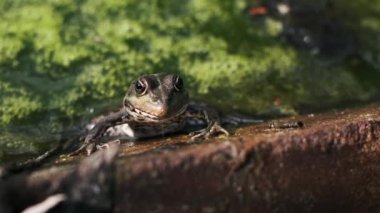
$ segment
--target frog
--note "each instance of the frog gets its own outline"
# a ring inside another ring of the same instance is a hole
[[[138,140],[158,136],[164,136],[168,134],[181,131],[187,124],[202,121],[205,127],[197,131],[190,132],[190,141],[194,141],[206,139],[213,135],[222,134],[229,136],[230,134],[221,124],[220,117],[218,111],[208,106],[195,103],[189,100],[189,93],[181,76],[176,74],[164,73],[157,73],[153,74],[146,74],[139,77],[131,83],[124,97],[121,109],[99,119],[95,122],[88,125],[84,140],[81,146],[71,154],[74,155],[80,153],[85,150],[88,156],[100,149],[104,148],[107,144],[101,142],[103,137],[122,138],[129,140]]]

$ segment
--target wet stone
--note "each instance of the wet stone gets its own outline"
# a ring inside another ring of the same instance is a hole
[[[91,207],[88,211],[143,212],[269,212],[277,211],[284,212],[300,211],[305,212],[341,211],[348,212],[379,211],[380,201],[380,131],[380,105],[371,105],[366,107],[336,111],[336,112],[291,117],[237,128],[232,136],[228,137],[223,136],[215,137],[203,142],[189,143],[189,137],[185,135],[177,135],[138,142],[132,144],[122,143],[117,150],[101,151],[90,157],[79,156],[75,157],[61,156],[41,169],[19,174],[2,181],[0,187],[4,193],[0,194],[0,208],[21,210],[40,203],[47,198],[58,193],[63,193],[67,199],[58,204],[57,209]],[[290,121],[299,126],[290,128],[274,128],[270,123],[281,125]]]

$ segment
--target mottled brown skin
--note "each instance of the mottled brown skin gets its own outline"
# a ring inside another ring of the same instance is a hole
[[[198,106],[189,104],[189,96],[182,79],[178,75],[170,74],[161,73],[155,74],[144,75],[132,82],[124,99],[123,104],[123,108],[117,112],[102,118],[91,127],[86,136],[83,145],[71,154],[77,154],[86,149],[88,155],[100,148],[100,139],[105,136],[126,137],[131,139],[165,135],[163,134],[179,131],[183,128],[187,120],[196,119],[202,119],[207,123],[207,127],[199,131],[193,133],[192,140],[207,138],[212,134],[220,132],[229,135],[228,131],[221,127],[218,114],[217,112],[207,107]]]

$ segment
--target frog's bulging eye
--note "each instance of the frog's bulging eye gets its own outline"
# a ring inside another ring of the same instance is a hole
[[[135,84],[135,89],[136,93],[140,95],[144,95],[146,92],[148,87],[145,81],[138,80]]]
[[[177,92],[178,90],[178,92],[182,90],[184,83],[183,85],[183,80],[179,77],[177,77],[175,81],[174,87]]]

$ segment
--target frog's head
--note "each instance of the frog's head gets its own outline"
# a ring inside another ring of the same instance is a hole
[[[187,108],[189,97],[187,90],[185,89],[183,81],[179,75],[160,73],[158,74],[154,74],[144,75],[132,82],[124,99],[124,106],[129,111],[139,115],[154,119],[166,119],[174,117],[183,113]]]

